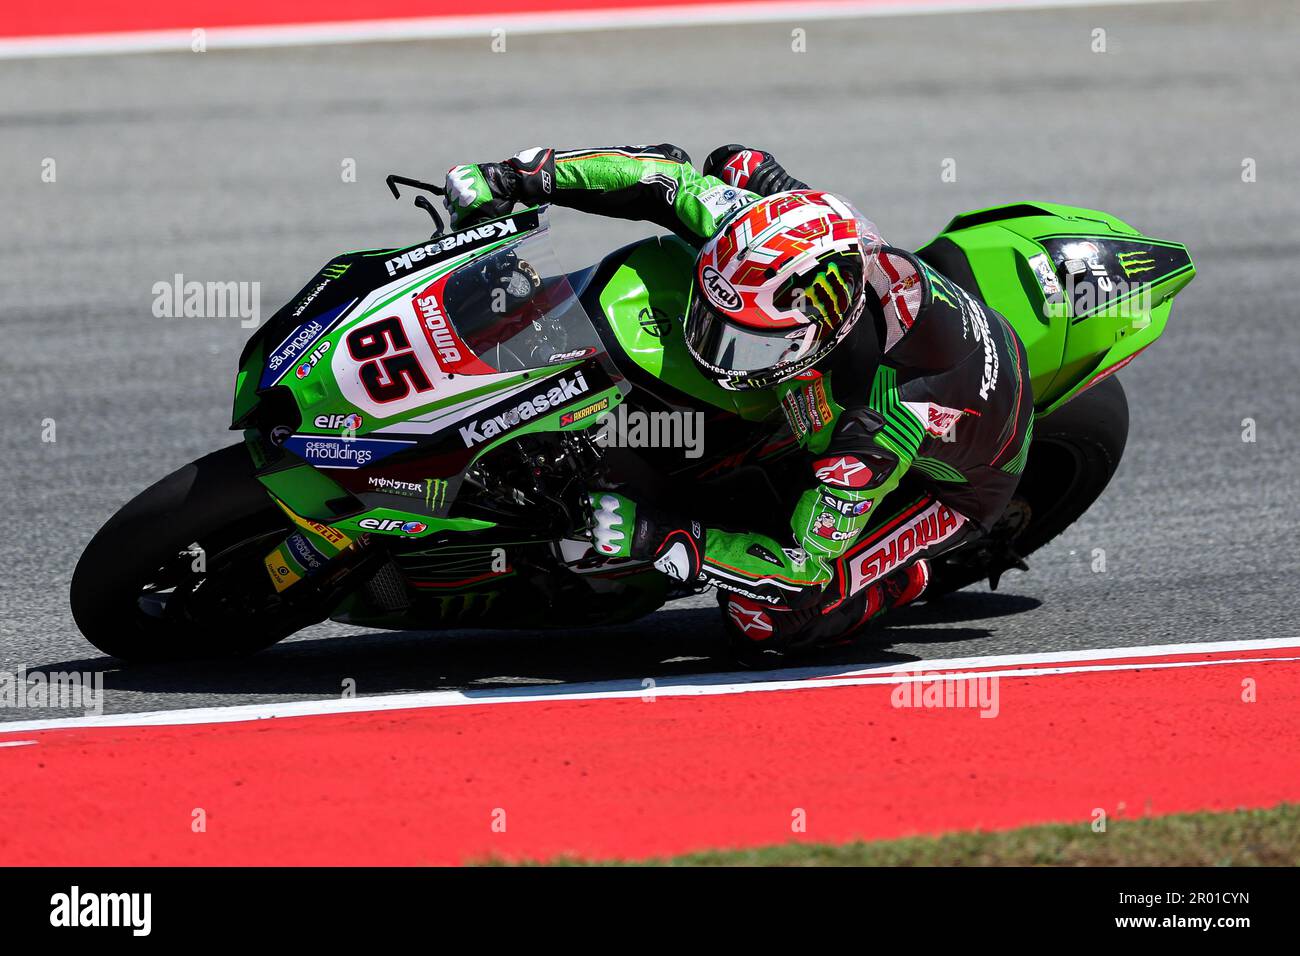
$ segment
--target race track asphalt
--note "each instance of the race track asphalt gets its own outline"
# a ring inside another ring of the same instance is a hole
[[[606,678],[660,678],[720,669],[712,597],[677,604],[634,626],[569,634],[388,634],[327,624],[238,663],[124,669],[81,639],[66,607],[70,574],[83,545],[116,508],[154,479],[235,437],[226,430],[235,362],[247,333],[236,320],[155,319],[152,284],[172,279],[258,281],[267,316],[328,257],[343,250],[410,243],[427,231],[419,212],[390,200],[382,181],[388,172],[436,178],[454,161],[498,159],[524,146],[676,142],[700,161],[715,144],[737,141],[769,147],[800,177],[854,197],[895,245],[920,246],[956,212],[1021,199],[1048,199],[1108,210],[1151,234],[1188,243],[1200,273],[1178,301],[1166,336],[1123,373],[1133,419],[1127,454],[1111,488],[1086,517],[992,595],[984,587],[898,615],[875,648],[857,648],[829,661],[946,657],[1056,649],[1295,636],[1300,627],[1296,600],[1300,322],[1293,283],[1300,250],[1297,9],[1289,0],[1231,1],[804,23],[807,52],[791,51],[794,23],[508,38],[503,54],[476,40],[0,62],[0,313],[3,331],[0,478],[8,536],[0,579],[0,670],[103,670],[112,712],[336,696],[348,678],[360,694]],[[567,266],[578,267],[649,229],[560,211],[554,222]],[[1,709],[0,721],[59,714]],[[1253,419],[1256,441],[1243,441],[1243,419]],[[956,181],[942,181],[945,160],[955,160]],[[58,440],[41,441],[50,418]],[[356,183],[340,174],[354,160]]]

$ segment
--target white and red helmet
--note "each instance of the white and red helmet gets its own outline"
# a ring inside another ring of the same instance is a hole
[[[684,332],[687,348],[703,372],[725,388],[739,390],[769,387],[805,371],[823,358],[853,327],[863,312],[866,267],[881,243],[876,230],[843,199],[822,191],[796,190],[764,198],[738,211],[699,251]]]

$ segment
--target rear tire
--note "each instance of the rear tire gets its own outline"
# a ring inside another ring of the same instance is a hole
[[[1084,514],[1101,494],[1119,466],[1126,443],[1129,420],[1127,400],[1119,379],[1113,376],[1087,390],[1050,415],[1036,422],[1025,471],[1004,516],[988,537],[932,560],[932,578],[926,597],[938,597],[991,577],[995,581],[1007,567],[1013,567],[1007,547],[1023,558],[1044,546]]]
[[[239,443],[208,455],[170,474],[128,502],[89,542],[74,571],[69,592],[72,614],[83,635],[100,651],[132,662],[227,656],[259,650],[324,617],[291,610],[277,597],[262,560],[286,534],[288,521],[255,478],[247,449]],[[202,552],[188,550],[197,543]]]

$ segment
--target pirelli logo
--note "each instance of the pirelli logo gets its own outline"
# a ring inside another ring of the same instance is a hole
[[[341,551],[351,544],[351,540],[343,532],[317,521],[299,516],[277,499],[276,502],[295,524],[304,529],[315,534],[337,550]]]
[[[823,426],[832,420],[832,411],[826,394],[824,382],[820,377],[811,386],[812,399]]]
[[[575,411],[562,414],[560,421],[561,427],[571,425],[607,410],[610,403],[609,398],[607,397]]]

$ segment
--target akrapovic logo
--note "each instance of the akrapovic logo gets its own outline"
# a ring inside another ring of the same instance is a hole
[[[707,297],[716,305],[726,310],[737,310],[741,305],[741,297],[728,280],[713,266],[705,266],[701,273],[702,285]]]
[[[577,399],[589,391],[589,386],[581,372],[575,372],[570,376],[563,376],[557,379],[554,386],[490,418],[472,421],[460,427],[460,435],[466,447],[471,448],[488,441],[512,429],[520,424]]]
[[[502,238],[518,231],[517,222],[511,219],[486,224],[449,235],[410,250],[385,262],[389,276],[396,276],[399,272],[408,270],[426,259],[433,259],[446,252],[465,246]]]

